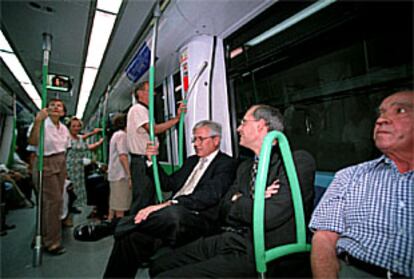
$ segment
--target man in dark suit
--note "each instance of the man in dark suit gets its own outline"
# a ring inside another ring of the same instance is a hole
[[[245,160],[238,168],[235,181],[221,203],[220,209],[226,226],[222,228],[222,233],[199,239],[189,244],[179,248],[156,259],[152,264],[150,270],[151,277],[176,278],[186,277],[201,278],[215,278],[230,277],[235,278],[248,277],[252,278],[256,276],[252,237],[252,217],[254,193],[252,177],[255,177],[253,166],[258,164],[251,160]],[[265,241],[267,248],[294,242],[296,237],[293,207],[290,190],[283,162],[278,147],[274,147],[271,159],[265,195]],[[283,131],[283,117],[278,109],[265,105],[257,105],[250,108],[245,115],[238,129],[240,136],[240,145],[252,150],[258,159],[264,137],[272,130]],[[294,159],[301,188],[306,216],[310,215],[313,202],[313,182],[315,170],[315,163],[311,155],[304,151],[294,152]]]
[[[172,191],[172,198],[160,204],[149,206],[140,210],[133,219],[129,221],[133,224],[132,231],[120,232],[125,223],[122,219],[115,232],[115,243],[103,278],[124,277],[134,277],[140,264],[148,260],[162,243],[172,246],[191,241],[212,230],[218,219],[218,205],[233,180],[236,167],[236,161],[220,151],[221,128],[220,124],[210,121],[201,121],[194,126],[192,139],[196,154],[188,158],[181,169],[169,177],[160,170],[160,180],[164,191]],[[146,154],[148,158],[158,153],[158,146],[148,145]]]

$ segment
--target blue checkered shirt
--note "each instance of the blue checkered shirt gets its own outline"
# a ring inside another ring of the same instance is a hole
[[[337,232],[340,236],[337,245],[337,253],[346,252],[358,259],[406,276],[414,278],[414,171],[400,173],[393,161],[383,156],[377,159],[344,169],[338,172],[313,214],[309,227],[313,230],[324,230]]]

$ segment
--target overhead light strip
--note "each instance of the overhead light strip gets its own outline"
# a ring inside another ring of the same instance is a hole
[[[34,103],[40,110],[41,107],[41,99],[40,95],[35,88],[25,70],[7,40],[2,31],[0,29],[0,56],[13,75],[23,88]]]
[[[246,43],[245,45],[250,46],[254,46],[273,36],[277,34],[308,17],[337,1],[335,0],[322,0],[324,1],[319,1],[304,9],[298,13],[278,24],[256,37]]]
[[[122,3],[122,0],[114,0],[108,1],[102,0],[98,0],[97,7],[94,18],[88,48],[87,56],[84,69],[78,103],[77,112],[76,114],[78,118],[82,118],[92,90],[98,72],[114,26],[119,9]]]

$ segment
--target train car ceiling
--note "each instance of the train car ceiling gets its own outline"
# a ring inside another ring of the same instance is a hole
[[[178,0],[169,2],[167,7],[162,13],[159,24],[159,35],[157,43],[157,57],[159,58],[156,62],[156,84],[160,85],[164,78],[176,72],[179,66],[178,61],[179,49],[195,37],[204,35],[209,36],[218,36],[223,37],[233,30],[235,25],[239,25],[249,20],[255,15],[271,5],[270,1],[257,0],[239,1],[234,0],[224,1],[200,1]],[[150,33],[144,34],[133,47],[133,49],[124,61],[119,72],[122,74],[117,77],[113,84],[115,94],[110,93],[109,110],[125,110],[129,104],[130,98],[130,92],[132,85],[131,81],[127,79],[124,72],[133,57],[143,45],[151,37]],[[95,110],[93,109],[87,111],[87,116]],[[229,7],[234,7],[231,9],[226,9]],[[142,79],[147,78],[145,75]]]
[[[49,90],[48,98],[60,97],[67,104],[68,114],[72,115],[76,113],[81,82],[93,20],[96,9],[96,1],[65,1],[61,0],[39,1],[23,0],[19,1],[2,1],[1,29],[12,46],[38,92],[41,92],[42,34],[46,32],[53,36],[49,72],[71,77],[73,87],[68,93]],[[222,1],[211,0],[205,1],[172,0],[160,2],[166,5],[160,20],[160,33],[157,52],[157,85],[161,84],[163,78],[178,71],[178,49],[193,37],[201,35],[214,35],[224,38],[260,12],[272,5],[273,1],[266,0]],[[108,111],[125,110],[130,103],[130,85],[119,81],[122,77],[122,73],[147,36],[144,32],[151,20],[155,0],[124,0],[122,5],[96,78],[84,115],[85,120],[91,118],[98,107],[109,84],[115,89],[111,94]],[[2,82],[19,94],[24,93],[13,86],[14,80],[2,74]],[[114,87],[115,83],[121,86]]]

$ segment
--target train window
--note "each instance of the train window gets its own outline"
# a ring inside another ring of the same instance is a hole
[[[377,107],[385,96],[400,88],[411,88],[413,72],[412,64],[413,58],[412,2],[400,2],[396,3],[384,2],[372,4],[367,2],[341,2],[334,4],[315,15],[255,46],[243,46],[243,53],[227,60],[229,80],[232,84],[237,117],[242,117],[247,108],[253,104],[264,103],[273,105],[281,109],[286,119],[286,133],[294,149],[302,148],[312,152],[317,161],[317,169],[323,171],[335,171],[345,166],[374,158],[379,154],[372,140],[372,131]],[[257,31],[269,27],[268,16],[261,16],[243,28],[241,32],[234,34],[224,42],[229,50],[235,49],[257,35]],[[275,8],[265,12],[282,13],[284,1],[275,3]],[[294,14],[294,3],[288,6]]]
[[[182,101],[182,95],[181,80],[180,73],[178,72],[173,75],[174,91],[174,95],[176,102]]]
[[[180,72],[176,72],[171,78],[167,78],[166,82],[166,86],[161,85],[155,89],[157,93],[155,100],[155,119],[157,123],[163,122],[175,116],[176,114],[177,103],[182,101]],[[157,135],[160,143],[159,156],[159,160],[162,162],[168,162],[173,165],[178,163],[177,142],[177,135],[178,125],[176,125],[175,129],[171,129],[165,133]],[[184,149],[184,157],[186,153]]]
[[[154,109],[155,107],[154,114],[155,122],[157,123],[161,123],[166,121],[166,120],[165,116],[169,115],[169,111],[165,111],[165,107],[164,103],[166,92],[164,92],[162,86],[158,86],[155,90],[157,94],[155,95],[154,102]],[[158,160],[161,161],[168,161],[167,150],[167,138],[166,133],[162,133],[157,135],[160,144]]]
[[[177,106],[178,102],[179,102],[183,101],[182,86],[180,73],[179,71],[173,75],[173,79],[174,97],[175,103]],[[186,144],[183,144],[183,155],[185,159],[186,157],[187,152],[186,149]],[[183,132],[184,134],[184,138],[186,138],[185,132],[185,128]]]

